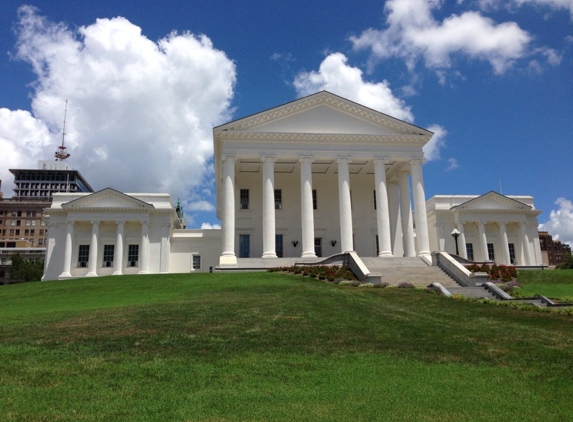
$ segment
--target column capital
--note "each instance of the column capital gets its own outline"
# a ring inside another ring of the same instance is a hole
[[[415,159],[411,159],[410,161],[411,165],[412,163],[416,164],[420,164],[421,165],[425,163],[425,159],[423,158],[417,158]]]
[[[116,223],[119,226],[124,226],[126,222],[127,221],[121,220],[117,220]]]
[[[314,162],[314,156],[301,156],[299,157],[299,161],[300,163],[307,162],[305,163],[310,163]]]
[[[94,221],[91,221],[92,226],[99,226],[101,222],[102,221],[96,220],[92,220]]]
[[[388,163],[389,159],[388,157],[375,157],[373,161],[375,165],[376,164],[384,164]]]
[[[337,163],[351,163],[352,161],[351,157],[338,157],[337,159]]]
[[[69,228],[69,226],[73,227],[74,226],[76,222],[74,221],[67,221],[66,224]]]
[[[233,154],[223,154],[221,157],[221,158],[223,162],[228,160],[232,160],[234,162],[236,160],[236,156]]]
[[[261,161],[264,162],[273,162],[273,164],[276,160],[276,156],[274,155],[261,155]]]

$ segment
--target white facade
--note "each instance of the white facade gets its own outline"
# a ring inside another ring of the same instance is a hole
[[[255,257],[274,258],[278,256],[310,258],[320,255],[326,256],[341,252],[354,251],[363,256],[430,256],[430,249],[425,207],[425,197],[422,171],[423,147],[432,136],[431,132],[324,91],[295,101],[215,128],[214,133],[218,215],[222,222],[222,252],[219,262],[221,267],[237,265],[237,258]],[[416,238],[413,229],[414,221],[417,228]],[[412,204],[415,211],[412,219]]]
[[[454,229],[459,230],[458,245],[459,256],[476,261],[494,261],[498,264],[528,266],[542,265],[541,251],[537,229],[537,216],[542,212],[535,209],[532,196],[505,196],[492,191],[484,195],[441,195],[432,197],[427,203],[428,221],[430,232],[430,244],[433,251],[444,251],[454,254],[456,253],[455,239],[451,234]]]
[[[178,217],[168,194],[125,194],[108,188],[95,193],[55,194],[50,208],[45,210],[48,217],[48,239],[44,280],[61,279],[88,276],[185,272],[196,270],[204,271],[217,262],[209,262],[209,256],[217,258],[220,250],[220,236],[215,230],[210,237],[201,231],[181,230]]]

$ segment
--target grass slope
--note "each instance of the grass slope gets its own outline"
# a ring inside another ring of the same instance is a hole
[[[543,295],[550,298],[561,299],[568,302],[573,302],[573,270],[523,270],[519,272],[518,280],[523,286],[520,293],[525,296]]]
[[[572,317],[516,310],[454,300],[413,290],[342,287],[281,274],[200,274],[196,275],[128,276],[3,286],[0,290],[0,420],[12,421],[148,421],[160,420],[219,421],[420,420],[424,421],[493,420],[567,420],[573,412],[573,365]]]

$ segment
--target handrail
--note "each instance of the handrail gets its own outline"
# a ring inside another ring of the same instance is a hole
[[[446,252],[440,251],[432,253],[432,265],[439,267],[449,275],[459,284],[466,287],[475,287],[476,285],[485,283],[488,279],[487,273],[483,272],[479,272],[473,273],[471,272]]]

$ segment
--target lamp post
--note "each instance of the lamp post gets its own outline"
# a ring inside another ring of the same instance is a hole
[[[451,232],[452,238],[453,236],[455,240],[456,250],[456,255],[460,256],[459,255],[458,240],[459,235],[460,237],[460,232],[456,229],[455,229]]]

